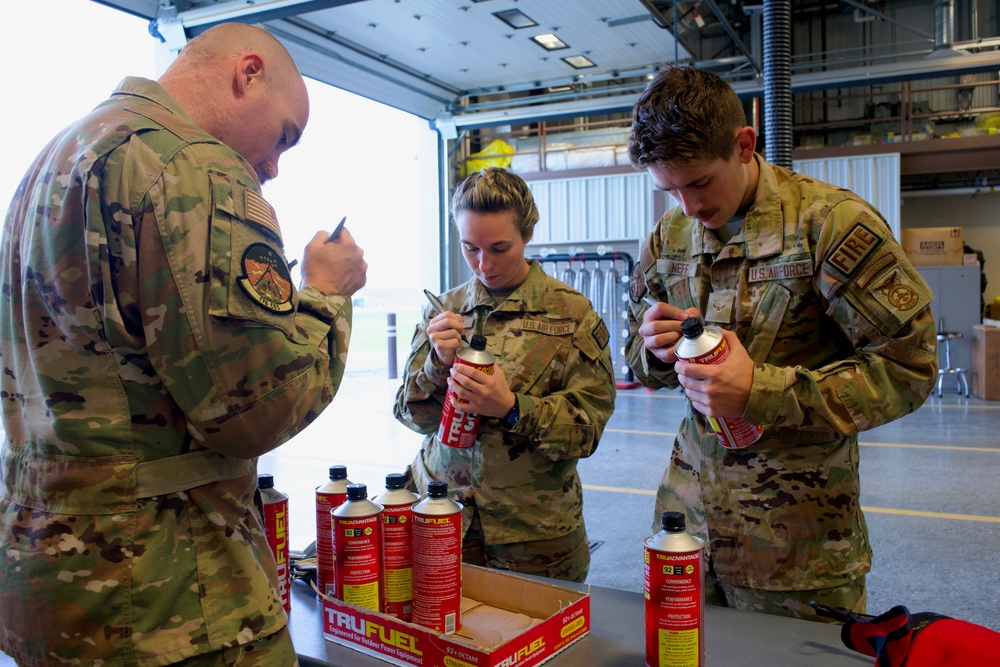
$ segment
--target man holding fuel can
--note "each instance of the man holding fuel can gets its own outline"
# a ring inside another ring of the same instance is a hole
[[[651,388],[683,386],[689,404],[655,501],[657,518],[665,510],[685,511],[691,532],[705,539],[710,554],[705,596],[710,603],[816,620],[810,599],[863,612],[866,604],[865,576],[871,566],[871,551],[859,499],[857,434],[916,410],[932,390],[938,370],[930,290],[909,262],[880,213],[853,193],[768,163],[755,152],[757,139],[735,92],[717,76],[697,69],[670,67],[656,76],[634,106],[629,152],[634,167],[648,169],[656,187],[671,194],[681,205],[666,213],[640,247],[640,259],[630,280],[628,360],[639,381]],[[721,330],[728,356],[718,364],[680,362],[674,350],[684,320],[694,316]],[[741,417],[764,430],[758,439],[742,448],[723,448],[708,419]]]

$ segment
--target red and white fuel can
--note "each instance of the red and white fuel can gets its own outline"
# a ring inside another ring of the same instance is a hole
[[[334,465],[329,468],[329,481],[316,489],[315,493],[317,581],[317,587],[320,592],[329,596],[333,596],[335,576],[335,567],[333,550],[332,521],[331,511],[345,502],[347,497],[347,486],[351,483],[347,476],[347,468],[343,465]]]
[[[461,628],[462,564],[462,505],[448,497],[447,483],[439,481],[430,481],[428,485],[427,496],[413,507],[413,622],[446,634],[452,634]]]
[[[464,409],[468,402],[458,396],[449,388],[445,397],[441,419],[437,435],[438,439],[442,444],[457,448],[470,448],[475,444],[480,422],[480,415]],[[472,336],[470,345],[459,349],[454,363],[472,366],[492,376],[496,358],[493,354],[485,350],[487,339],[479,334]]]
[[[407,622],[412,621],[413,599],[412,523],[414,504],[419,500],[419,496],[405,488],[406,474],[390,473],[385,478],[386,490],[373,500],[382,507],[382,565],[383,591],[383,612]]]
[[[335,567],[334,597],[347,603],[381,613],[381,518],[382,506],[367,499],[367,488],[365,484],[349,484],[347,488],[347,501],[331,511]]]
[[[289,556],[288,527],[288,496],[274,488],[274,480],[271,474],[258,474],[258,487],[262,502],[262,513],[265,535],[276,564],[278,577],[278,592],[282,605],[286,612],[290,611],[290,580],[291,574]]]
[[[661,518],[661,530],[644,541],[644,575],[646,667],[705,667],[704,640],[704,542],[686,532],[684,514],[677,512],[664,512]]]
[[[729,356],[730,349],[720,328],[712,326],[705,326],[699,317],[689,317],[681,325],[682,337],[673,348],[677,358],[688,362],[704,364],[720,364]],[[722,446],[731,449],[747,447],[759,439],[764,429],[751,423],[742,417],[707,417],[709,422]]]

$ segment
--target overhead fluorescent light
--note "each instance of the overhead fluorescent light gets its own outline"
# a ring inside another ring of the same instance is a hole
[[[578,55],[574,56],[568,56],[561,59],[576,69],[582,69],[596,66],[596,64],[583,55]]]
[[[519,29],[537,26],[538,24],[529,17],[519,10],[515,9],[511,9],[492,13],[492,14],[514,29]]]
[[[547,34],[537,35],[530,39],[547,51],[551,51],[569,48],[569,45],[565,43],[554,34],[548,32]]]

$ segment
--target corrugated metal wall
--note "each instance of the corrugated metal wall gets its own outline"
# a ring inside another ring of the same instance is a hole
[[[646,235],[656,221],[654,198],[657,194],[648,174],[644,171],[630,174],[561,179],[528,182],[541,216],[531,244],[560,243],[591,241],[637,241]]]
[[[633,174],[560,179],[529,182],[541,218],[532,241],[533,246],[594,241],[634,243],[645,237],[657,220],[656,197],[663,197],[654,187],[648,173],[638,172]],[[874,205],[885,217],[896,237],[900,238],[900,159],[898,154],[832,159],[794,160],[793,170],[851,190]]]
[[[897,239],[901,239],[900,214],[900,154],[880,155],[830,159],[793,160],[793,170],[832,184],[849,189],[876,207],[884,216]]]

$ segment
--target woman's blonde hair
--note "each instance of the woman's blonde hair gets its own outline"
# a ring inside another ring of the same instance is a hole
[[[451,204],[451,212],[454,219],[462,211],[478,213],[487,213],[510,212],[514,214],[516,226],[525,242],[532,237],[534,227],[540,218],[530,190],[525,181],[515,174],[498,167],[488,167],[467,177],[456,187]]]

